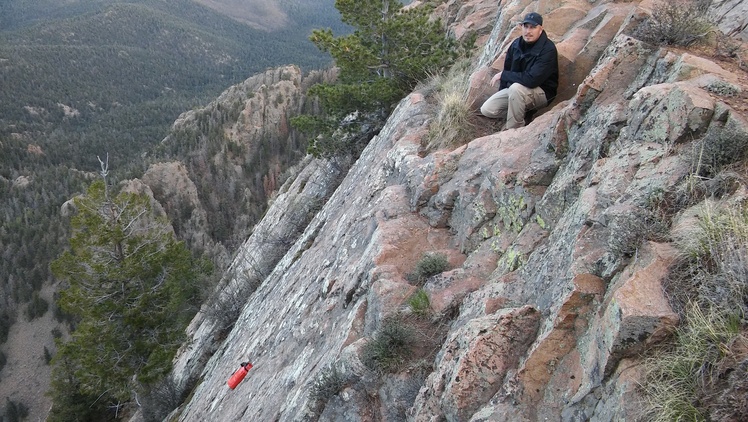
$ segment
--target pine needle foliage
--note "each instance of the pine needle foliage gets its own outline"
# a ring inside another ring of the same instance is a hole
[[[294,127],[313,136],[309,149],[313,155],[327,157],[357,154],[378,130],[397,102],[428,76],[444,71],[462,54],[473,46],[467,43],[462,44],[447,35],[441,21],[430,18],[431,4],[425,3],[417,7],[406,8],[397,0],[336,0],[335,6],[340,12],[342,21],[354,28],[353,33],[336,37],[330,29],[313,30],[310,40],[322,51],[330,53],[340,71],[338,83],[315,85],[309,95],[318,96],[323,112],[322,116],[303,115],[291,120]]]
[[[194,260],[186,246],[176,240],[168,220],[153,213],[148,195],[122,191],[115,194],[103,179],[91,184],[86,194],[74,199],[77,213],[71,220],[73,235],[70,240],[70,248],[52,263],[52,272],[68,286],[60,292],[58,304],[63,311],[74,316],[76,322],[69,341],[59,342],[53,375],[53,400],[55,409],[52,413],[65,414],[63,407],[74,402],[71,396],[98,397],[102,403],[127,403],[134,388],[133,379],[144,385],[160,381],[170,368],[172,358],[183,339],[184,328],[195,312],[198,298],[198,280],[208,267],[201,266],[202,260]]]

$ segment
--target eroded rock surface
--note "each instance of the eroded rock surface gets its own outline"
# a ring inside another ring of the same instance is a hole
[[[461,146],[424,154],[422,148],[437,106],[419,90],[404,99],[337,188],[333,188],[335,167],[310,159],[305,176],[288,183],[239,254],[275,253],[260,235],[289,223],[284,219],[312,199],[325,197],[326,203],[302,212],[314,217],[248,300],[236,324],[205,365],[190,401],[178,412],[180,421],[227,420],[297,421],[302,420],[533,421],[634,420],[639,412],[637,382],[641,380],[640,354],[670,334],[679,320],[662,294],[661,284],[676,253],[666,239],[643,239],[632,229],[656,193],[671,190],[693,170],[695,146],[704,138],[717,139],[748,132],[747,119],[720,87],[743,87],[746,75],[685,52],[647,45],[629,33],[647,11],[636,1],[514,1],[502,2],[494,16],[487,12],[495,2],[447,2],[440,11],[457,33],[493,24],[471,76],[470,102],[477,105],[485,95],[491,67],[517,32],[514,23],[532,9],[544,13],[549,34],[559,45],[565,82],[558,99],[528,126],[481,137]],[[421,287],[431,298],[434,352],[408,362],[394,373],[377,373],[361,362],[364,350],[389,316],[412,313],[407,300]],[[416,286],[408,277],[425,253],[444,253],[452,269]],[[333,364],[345,376],[345,384],[316,411],[311,387]],[[177,361],[185,374],[211,327],[203,315],[192,326],[193,343]],[[224,382],[246,358],[255,365],[245,381],[232,391]],[[248,259],[236,259],[234,269],[252,269]]]

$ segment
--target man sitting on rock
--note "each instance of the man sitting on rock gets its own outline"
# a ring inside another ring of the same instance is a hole
[[[547,36],[543,28],[543,17],[537,13],[532,12],[527,14],[522,22],[522,36],[513,41],[506,54],[503,69],[491,79],[491,86],[495,86],[500,80],[499,91],[485,101],[480,110],[483,115],[490,118],[505,119],[506,123],[502,129],[524,127],[526,114],[531,115],[538,109],[546,106],[556,96],[559,75],[557,50],[555,45]]]

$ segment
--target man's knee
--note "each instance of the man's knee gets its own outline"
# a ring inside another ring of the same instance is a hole
[[[501,97],[497,94],[492,96],[481,105],[480,111],[483,116],[491,118],[498,118],[505,117],[506,111],[506,98]]]
[[[508,89],[508,94],[510,102],[515,99],[521,99],[523,100],[527,98],[530,93],[530,89],[518,83],[513,83]]]
[[[486,102],[481,106],[480,110],[481,114],[486,117],[492,118],[496,118],[498,117],[498,113],[495,107],[491,107],[488,102]]]
[[[509,88],[509,102],[520,105],[520,103],[523,108],[532,110],[541,108],[547,105],[544,92],[539,88],[531,89],[517,83],[513,83]]]

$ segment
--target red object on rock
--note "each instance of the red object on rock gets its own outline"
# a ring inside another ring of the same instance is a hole
[[[248,372],[253,366],[251,363],[247,362],[241,364],[241,368],[240,368],[231,376],[227,382],[229,388],[233,390],[245,377]]]

